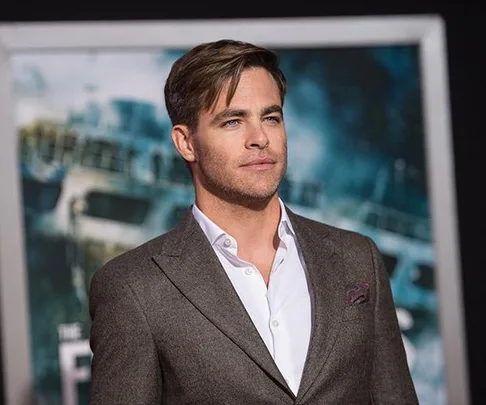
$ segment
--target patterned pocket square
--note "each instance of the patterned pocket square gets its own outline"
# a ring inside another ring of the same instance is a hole
[[[359,282],[361,283],[348,286],[346,293],[346,304],[348,305],[359,304],[368,301],[369,297],[369,283],[364,281]]]

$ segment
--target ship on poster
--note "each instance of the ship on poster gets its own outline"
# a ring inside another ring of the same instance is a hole
[[[189,174],[173,147],[169,136],[170,124],[163,101],[163,84],[173,61],[186,50],[175,50],[85,53],[25,53],[13,57],[15,104],[20,158],[28,287],[31,352],[36,403],[54,405],[86,405],[90,373],[88,290],[91,276],[106,261],[172,228],[192,203],[193,195]],[[412,376],[422,405],[445,405],[444,359],[438,319],[439,308],[435,286],[435,254],[431,235],[429,205],[425,168],[424,139],[417,49],[413,46],[312,49],[300,48],[278,50],[290,90],[285,102],[284,111],[289,141],[289,170],[279,190],[283,200],[295,212],[313,219],[361,232],[373,238],[383,254],[389,275]]]

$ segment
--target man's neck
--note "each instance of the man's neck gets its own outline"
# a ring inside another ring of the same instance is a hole
[[[196,205],[207,217],[222,229],[236,239],[239,246],[245,249],[255,246],[261,246],[273,243],[281,216],[281,210],[278,195],[274,195],[263,207],[261,205],[258,209],[232,203],[216,198],[196,198]]]

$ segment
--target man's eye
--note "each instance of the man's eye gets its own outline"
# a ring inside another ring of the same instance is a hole
[[[280,117],[276,116],[268,116],[270,117],[266,117],[265,119],[275,123],[279,123],[281,121]]]
[[[238,120],[230,120],[225,122],[224,121],[223,126],[234,126],[240,121]]]

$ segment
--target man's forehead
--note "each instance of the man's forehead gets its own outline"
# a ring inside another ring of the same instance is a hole
[[[282,108],[280,95],[277,91],[276,94],[266,93],[264,97],[258,97],[260,96],[252,97],[252,95],[241,97],[240,98],[237,91],[229,101],[227,98],[227,91],[222,91],[216,99],[212,106],[207,110],[211,114],[217,114],[229,109],[236,110],[260,110],[268,107],[277,105]]]
[[[237,83],[231,98],[228,101],[228,95],[233,78],[227,78],[222,84],[215,97],[214,101],[211,106],[201,111],[203,114],[214,115],[218,114],[228,109],[235,109],[242,110],[247,109],[264,108],[267,106],[256,106],[257,99],[260,99],[260,102],[270,105],[281,105],[281,99],[278,84],[268,71],[262,68],[251,67],[244,70]],[[251,89],[261,86],[261,82],[252,80],[245,80],[244,75],[255,70],[266,74],[273,86],[274,91],[269,91],[265,89],[263,98],[267,100],[261,100],[261,95],[253,97]],[[242,89],[250,89],[249,94],[242,94]]]

